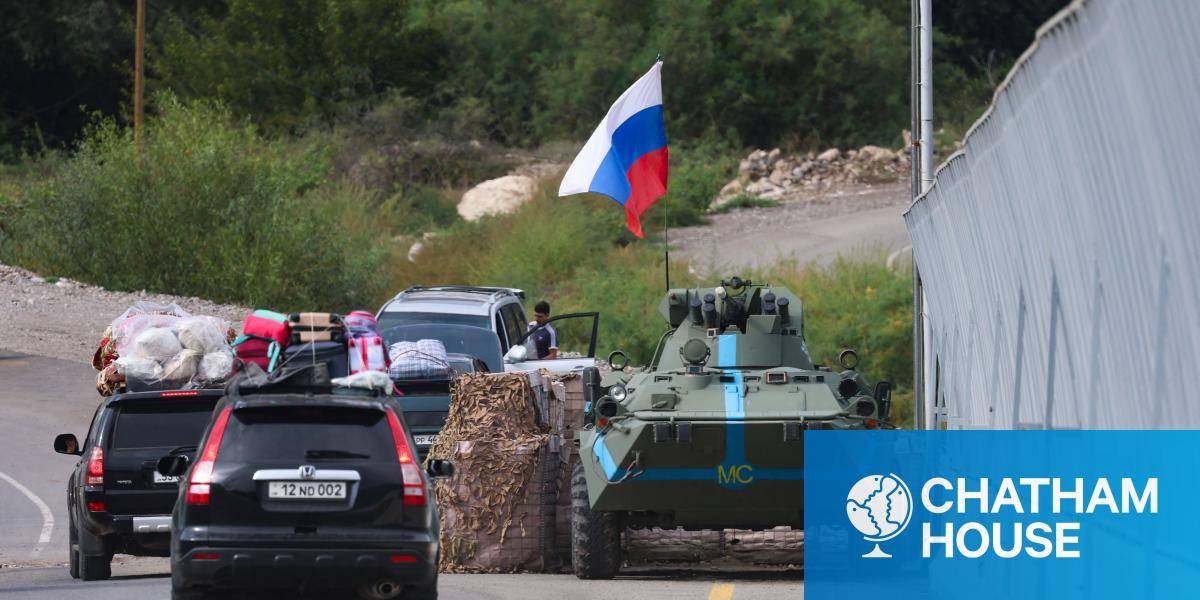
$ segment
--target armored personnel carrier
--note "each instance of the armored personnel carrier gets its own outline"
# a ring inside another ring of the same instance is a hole
[[[622,564],[621,535],[625,527],[769,529],[778,526],[803,527],[803,435],[810,429],[865,429],[888,426],[891,384],[880,381],[872,392],[856,370],[857,355],[848,350],[841,353],[842,372],[814,364],[804,340],[802,302],[788,289],[756,284],[735,277],[714,288],[670,289],[659,308],[670,324],[650,365],[628,374],[619,351],[608,359],[614,371],[602,378],[595,368],[584,370],[585,424],[577,436],[580,459],[572,475],[572,552],[575,575],[585,579],[613,578]]]

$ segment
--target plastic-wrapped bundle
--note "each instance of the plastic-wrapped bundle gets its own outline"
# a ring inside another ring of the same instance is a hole
[[[162,381],[174,387],[183,387],[195,377],[198,364],[203,354],[195,350],[183,349],[164,363]]]
[[[119,355],[127,354],[129,347],[143,331],[153,328],[173,328],[179,325],[180,320],[193,316],[175,304],[164,305],[147,301],[137,301],[112,322],[112,338],[115,342],[116,348]]]
[[[218,382],[227,379],[232,373],[234,361],[232,353],[228,349],[225,349],[205,354],[200,361],[197,371],[197,377],[200,382],[205,383]]]
[[[216,352],[228,346],[227,334],[229,330],[229,323],[222,318],[207,316],[196,316],[182,319],[178,324],[177,330],[179,339],[183,348],[197,351],[202,354],[207,354]]]
[[[111,327],[112,339],[116,340],[117,353],[117,375],[124,375],[129,391],[141,391],[196,387],[222,383],[233,373],[233,354],[228,341],[229,325],[224,319],[208,316],[193,316],[175,305],[162,305],[143,301],[133,305],[114,321]]]
[[[390,346],[389,352],[391,364],[389,368],[389,375],[394,379],[440,379],[448,376],[449,368],[447,353],[444,345],[440,340],[432,339],[422,339],[415,342],[405,341],[398,342]]]
[[[182,351],[182,345],[173,330],[163,327],[155,327],[144,330],[135,338],[131,349],[119,352],[122,356],[127,355],[138,358],[145,358],[152,359],[161,363],[165,363]]]
[[[144,387],[162,380],[163,368],[161,363],[153,359],[136,356],[122,356],[117,359],[116,364],[130,387],[130,391],[139,391],[137,387]]]

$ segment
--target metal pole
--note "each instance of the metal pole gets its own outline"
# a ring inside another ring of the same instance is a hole
[[[135,65],[134,100],[134,140],[140,147],[142,135],[144,106],[144,67],[143,63],[145,24],[145,0],[137,0],[136,5]]]
[[[920,194],[920,165],[919,146],[921,122],[920,113],[920,88],[919,84],[920,70],[920,40],[919,0],[910,0],[910,132],[909,139],[911,200],[913,203]],[[923,405],[923,355],[920,283],[920,273],[914,251],[912,256],[913,282],[913,390],[914,428],[918,430],[925,429],[925,413]]]
[[[932,0],[910,0],[912,24],[911,49],[911,74],[913,85],[910,93],[913,140],[911,151],[911,193],[914,202],[933,185],[933,176],[932,27]],[[916,429],[926,429],[936,420],[933,414],[937,392],[932,369],[932,356],[931,331],[925,312],[926,305],[921,274],[914,252],[913,261],[914,424]]]
[[[921,193],[925,193],[932,186],[934,177],[933,156],[934,145],[933,138],[933,57],[932,38],[933,34],[932,23],[932,0],[920,0],[920,109],[921,127],[920,131]]]
[[[920,0],[920,90],[921,96],[920,107],[921,129],[920,157],[921,193],[926,193],[934,183],[933,154],[934,150],[933,131],[933,39],[932,0]],[[927,303],[924,295],[923,284],[918,283],[922,352],[922,379],[923,405],[926,412],[923,425],[927,428],[940,426],[935,410],[939,390],[934,368],[937,362],[936,350],[933,346],[931,325],[927,316]]]

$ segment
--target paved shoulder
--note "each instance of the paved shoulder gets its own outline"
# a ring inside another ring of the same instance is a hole
[[[66,561],[66,482],[78,458],[57,454],[52,449],[53,437],[59,433],[72,433],[81,438],[86,435],[91,416],[100,399],[93,386],[95,373],[89,365],[41,357],[0,352],[0,415],[0,496],[0,564],[42,564]]]

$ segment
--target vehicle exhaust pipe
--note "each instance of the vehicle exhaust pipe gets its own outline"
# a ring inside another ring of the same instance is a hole
[[[382,579],[373,584],[360,587],[359,592],[360,596],[369,600],[392,600],[399,597],[403,591],[403,586],[394,580],[386,579]]]

